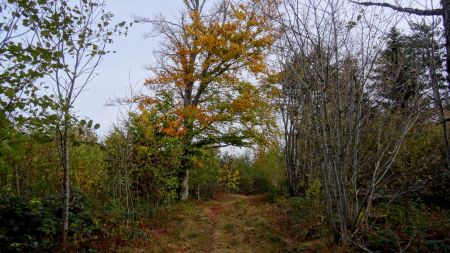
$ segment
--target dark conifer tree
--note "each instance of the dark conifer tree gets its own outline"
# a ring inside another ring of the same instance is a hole
[[[408,37],[404,35],[395,27],[393,27],[387,36],[387,46],[378,61],[378,65],[375,71],[374,81],[375,81],[372,87],[376,99],[375,101],[385,109],[404,109],[408,107],[408,103],[417,93],[419,89],[419,72],[416,66],[417,65],[413,56],[408,48]]]

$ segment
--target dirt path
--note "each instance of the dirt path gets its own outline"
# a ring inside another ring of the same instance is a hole
[[[221,205],[214,205],[216,206],[211,206],[209,212],[209,221],[211,225],[209,232],[210,237],[209,240],[208,246],[206,250],[206,252],[212,252],[214,249],[215,244],[212,242],[215,242],[217,237],[218,225],[222,214],[223,208]]]
[[[287,241],[279,231],[274,218],[273,205],[267,202],[263,195],[246,196],[242,195],[224,195],[213,201],[194,201],[178,204],[170,209],[160,212],[142,226],[148,237],[145,243],[136,243],[135,247],[124,249],[124,252],[240,252],[285,252]]]

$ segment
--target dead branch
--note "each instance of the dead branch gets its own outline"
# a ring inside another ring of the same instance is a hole
[[[367,6],[373,6],[384,7],[389,8],[393,10],[405,13],[413,14],[423,16],[427,16],[444,15],[444,12],[442,8],[436,9],[425,10],[413,8],[403,7],[386,3],[366,2],[360,2],[349,0],[350,2],[358,5]]]

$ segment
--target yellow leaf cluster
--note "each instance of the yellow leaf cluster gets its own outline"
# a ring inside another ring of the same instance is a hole
[[[268,72],[267,59],[268,51],[278,37],[276,26],[269,17],[277,15],[276,7],[280,0],[247,0],[231,6],[229,11],[218,10],[206,15],[197,11],[190,11],[183,18],[183,22],[178,23],[174,28],[160,27],[159,31],[165,36],[163,47],[159,52],[160,59],[158,65],[152,67],[153,76],[145,80],[145,84],[154,87],[170,87],[182,102],[176,105],[172,112],[172,117],[162,118],[159,124],[160,131],[171,136],[181,136],[191,129],[191,125],[204,128],[220,123],[244,118],[247,122],[256,122],[258,118],[268,107],[267,101],[255,97],[255,85],[242,86],[242,83],[249,83],[243,73],[248,73],[257,77]],[[139,109],[144,112],[147,107],[159,103],[157,99],[143,98]]]

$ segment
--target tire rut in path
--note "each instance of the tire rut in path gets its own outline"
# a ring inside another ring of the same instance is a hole
[[[214,247],[216,239],[216,232],[218,228],[219,219],[223,208],[221,205],[214,205],[216,206],[211,206],[209,209],[209,219],[211,226],[209,230],[210,239],[207,248],[206,252],[212,252],[214,249]]]

